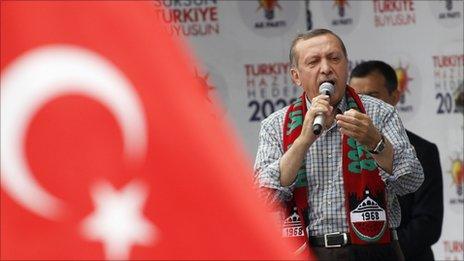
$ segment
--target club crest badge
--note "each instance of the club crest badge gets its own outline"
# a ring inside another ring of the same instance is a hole
[[[285,237],[297,237],[304,236],[304,229],[303,225],[302,220],[296,208],[294,208],[290,216],[285,219],[282,228],[282,236]]]
[[[353,230],[358,237],[365,241],[370,242],[374,242],[380,239],[384,233],[387,227],[386,214],[385,209],[380,206],[373,198],[369,196],[369,191],[366,191],[364,199],[362,200],[354,210],[350,212],[350,216],[351,224]]]

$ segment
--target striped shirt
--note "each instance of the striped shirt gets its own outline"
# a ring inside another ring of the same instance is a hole
[[[308,186],[309,224],[309,235],[314,236],[337,232],[348,232],[348,227],[346,214],[342,167],[342,136],[335,120],[333,125],[327,130],[311,145],[306,154],[306,165]],[[395,195],[402,195],[413,192],[418,189],[423,180],[423,170],[410,143],[396,109],[380,100],[366,95],[360,95],[361,100],[374,125],[391,143],[394,151],[393,162],[393,172],[391,176],[379,167],[379,174],[386,185],[387,200],[389,223],[390,228],[395,228],[399,226],[401,219],[400,205]],[[291,199],[294,184],[284,188],[280,183],[280,160],[284,152],[283,147],[283,126],[284,118],[289,106],[273,113],[261,123],[257,155],[255,163],[255,181],[259,187],[263,187],[275,189],[275,193],[263,195],[268,202],[287,201]],[[344,96],[337,107],[343,113],[346,109],[346,98]]]

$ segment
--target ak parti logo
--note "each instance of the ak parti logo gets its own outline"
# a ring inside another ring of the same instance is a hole
[[[397,77],[398,83],[398,88],[400,92],[401,97],[400,99],[400,103],[403,104],[405,103],[405,95],[406,93],[410,93],[409,86],[409,82],[413,80],[414,79],[409,76],[408,69],[409,71],[409,65],[405,66],[402,66],[401,61],[400,61],[398,66],[395,68],[395,72]]]
[[[274,19],[275,15],[275,10],[276,8],[280,10],[282,10],[282,7],[279,5],[278,0],[259,0],[259,6],[256,11],[258,11],[262,9],[264,10],[264,17],[269,20],[270,20]]]
[[[447,11],[451,11],[453,8],[453,4],[452,0],[445,0],[445,5],[446,3],[445,8],[446,6]]]
[[[321,8],[324,16],[327,22],[335,32],[343,34],[347,34],[354,30],[359,22],[361,15],[361,10],[363,7],[362,1],[338,0],[333,0],[331,1],[320,1]]]
[[[437,21],[442,25],[450,28],[462,26],[463,20],[463,7],[464,5],[462,0],[452,1],[454,0],[443,0],[441,1],[429,1],[430,10]]]
[[[462,151],[459,152],[455,151],[453,156],[449,157],[448,163],[451,164],[446,168],[448,169],[447,173],[451,179],[448,183],[448,187],[452,187],[455,189],[454,193],[450,191],[447,193],[449,197],[448,205],[452,206],[452,210],[462,213],[462,207],[464,204],[464,195],[463,191],[464,181],[464,163],[462,155]]]
[[[256,34],[266,37],[280,37],[287,32],[296,21],[301,9],[304,8],[302,1],[289,1],[267,0],[256,0],[254,1],[236,1],[242,20],[248,28],[249,28]]]
[[[347,0],[333,0],[333,7],[337,7],[338,9],[338,13],[340,17],[344,17],[345,15],[345,11],[346,7],[350,7],[350,6]]]
[[[210,65],[205,65],[205,68],[198,67],[194,68],[193,73],[195,80],[199,83],[198,86],[202,94],[205,98],[208,103],[217,105],[225,111],[222,112],[226,112],[229,106],[229,96],[226,83],[224,79],[221,74]]]
[[[450,163],[447,173],[451,178],[451,182],[449,182],[450,186],[455,188],[455,193],[448,192],[449,200],[448,205],[452,206],[451,210],[462,213],[462,207],[464,204],[464,195],[463,191],[464,181],[464,164],[462,154],[462,152],[454,152],[454,156],[450,157],[448,162]]]
[[[422,103],[421,80],[420,72],[415,64],[416,64],[408,55],[400,54],[395,54],[393,58],[390,63],[395,71],[398,82],[398,89],[400,96],[399,102],[396,106],[397,110],[401,114],[404,121],[408,121],[412,119],[416,116],[417,108],[420,108]]]
[[[195,75],[194,75],[197,81],[200,83],[201,91],[210,102],[211,102],[210,96],[210,92],[211,92],[217,88],[215,86],[210,84],[209,81],[210,74],[208,73],[202,75],[197,71],[199,70],[195,70]]]
[[[451,164],[451,168],[449,172],[452,178],[453,185],[457,186],[456,187],[456,192],[460,197],[463,193],[464,177],[464,170],[463,163],[462,159],[455,158],[457,159],[453,159]]]

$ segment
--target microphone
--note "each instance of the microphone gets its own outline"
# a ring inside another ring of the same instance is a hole
[[[315,118],[313,124],[313,132],[315,135],[319,135],[322,131],[324,125],[325,119],[324,115],[322,114],[318,114]],[[333,93],[335,88],[333,84],[329,82],[324,82],[320,85],[319,89],[319,93],[322,94],[328,95],[330,97]]]

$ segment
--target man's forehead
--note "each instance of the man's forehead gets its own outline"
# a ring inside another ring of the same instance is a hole
[[[374,90],[381,90],[384,88],[385,82],[385,78],[380,73],[376,72],[372,72],[362,77],[352,77],[350,81],[350,86],[351,84],[353,88],[358,89],[362,89],[367,90],[365,89]]]
[[[301,50],[303,49],[307,52],[311,53],[312,52],[317,52],[318,48],[329,49],[332,51],[338,51],[342,52],[342,48],[340,43],[338,39],[334,36],[330,34],[326,34],[318,36],[317,36],[307,39],[303,39],[299,40],[296,44],[296,48],[297,50]]]

